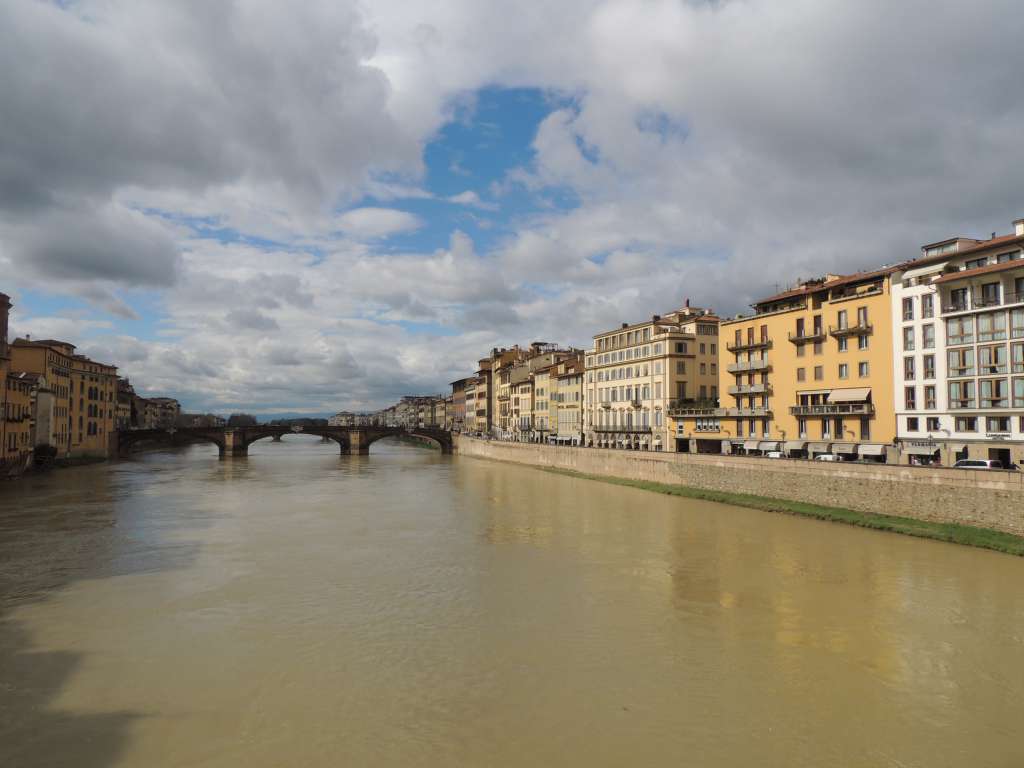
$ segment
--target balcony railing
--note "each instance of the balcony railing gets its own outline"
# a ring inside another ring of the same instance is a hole
[[[771,365],[766,357],[761,359],[727,364],[727,371],[731,373],[738,373],[760,371],[770,371]]]
[[[740,418],[751,418],[772,417],[772,410],[763,407],[745,408],[736,408],[702,407],[685,405],[677,407],[670,407],[668,413],[672,418],[697,417]]]
[[[770,385],[765,383],[754,383],[756,384],[739,385],[735,385],[728,387],[728,394],[733,395],[762,394],[770,393],[771,389]]]
[[[864,323],[851,326],[830,326],[829,330],[829,334],[836,338],[857,335],[867,335],[873,333],[873,325],[869,323]]]
[[[815,328],[801,332],[790,332],[788,335],[789,341],[798,344],[813,342],[823,341],[826,335],[823,327],[821,328]]]
[[[728,342],[726,345],[727,350],[731,352],[744,351],[758,349],[770,349],[774,345],[770,339],[762,339],[730,344]]]
[[[875,411],[874,405],[870,403],[835,403],[832,404],[802,405],[790,406],[789,411],[792,416],[821,416],[844,415],[873,415]]]

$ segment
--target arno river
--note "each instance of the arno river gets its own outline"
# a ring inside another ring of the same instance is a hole
[[[1024,559],[762,512],[686,500],[383,442],[365,457],[338,457],[336,446],[296,437],[257,443],[248,459],[219,461],[213,448],[150,454],[129,462],[67,470],[0,486],[0,766],[146,767],[189,766],[1008,766],[1024,764]]]

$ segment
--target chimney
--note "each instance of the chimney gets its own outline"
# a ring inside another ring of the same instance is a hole
[[[5,294],[0,293],[0,357],[6,357],[8,353],[7,347],[8,335],[8,323],[11,304],[9,297]]]
[[[1015,236],[1019,237],[1024,236],[1024,218],[1013,221],[1014,227]]]
[[[652,321],[655,322],[659,321],[661,318],[661,316],[659,315],[652,315]]]
[[[690,300],[688,296],[685,300],[685,307],[688,308],[690,307]]]
[[[622,322],[620,327],[624,329],[627,328],[629,324],[626,322]]]

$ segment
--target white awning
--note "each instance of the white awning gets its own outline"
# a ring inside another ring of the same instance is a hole
[[[829,442],[809,442],[807,447],[809,452],[828,453],[830,449],[831,443]]]
[[[764,451],[775,451],[779,449],[779,443],[770,441],[763,441],[758,444],[758,449]]]
[[[759,441],[755,440],[748,440],[743,443],[744,449],[749,450],[757,450],[759,446]]]
[[[940,262],[907,270],[903,274],[903,279],[907,280],[931,274],[937,274],[942,272],[948,262]]]
[[[861,388],[835,389],[830,392],[827,399],[828,403],[836,403],[865,402],[871,394],[870,386]]]
[[[802,450],[806,447],[808,441],[786,441],[783,448],[787,451]]]
[[[861,444],[858,451],[861,456],[880,456],[884,455],[886,446],[881,444]]]
[[[840,443],[838,442],[833,444],[832,449],[834,453],[848,454],[857,453],[857,445],[853,443]]]

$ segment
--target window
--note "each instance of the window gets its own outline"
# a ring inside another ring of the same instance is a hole
[[[701,375],[706,375],[706,363],[702,362],[701,362],[699,366],[699,371]]]
[[[687,344],[684,342],[676,342],[676,352],[682,354],[687,354]]]
[[[864,327],[868,325],[868,311],[867,307],[858,307],[857,312],[857,327]]]
[[[921,316],[925,319],[934,317],[934,307],[933,296],[930,294],[925,294],[921,296]]]
[[[807,435],[807,418],[797,418],[798,433],[798,437],[802,439],[806,439]]]
[[[837,314],[837,327],[840,329],[846,329],[848,326],[848,315],[847,310],[840,310]]]
[[[815,341],[813,344],[813,351],[814,355],[821,355],[823,352],[823,343],[820,341]]]
[[[796,346],[796,357],[805,357],[805,347],[802,343]]]
[[[948,375],[952,377],[970,376],[975,375],[974,360],[974,349],[948,350]]]
[[[928,417],[926,420],[926,427],[927,431],[931,432],[940,430],[940,419],[937,417]]]
[[[871,420],[867,417],[861,417],[860,422],[860,436],[862,440],[869,440],[871,436],[871,426],[870,428]]]
[[[913,351],[915,348],[915,336],[913,326],[903,328],[903,349],[906,351]]]
[[[991,417],[992,416],[986,418],[986,432],[991,433],[1010,433],[1010,418],[1005,416]]]
[[[1024,407],[1024,378],[1014,378],[1012,382],[1012,395],[1013,407]],[[1022,416],[1022,420],[1024,420],[1024,416]]]
[[[948,383],[949,407],[955,409],[971,408],[975,407],[975,383],[972,381],[955,381]]]
[[[858,350],[867,350],[869,346],[869,337],[866,335],[858,335]]]
[[[996,346],[978,347],[978,355],[979,375],[988,375],[1003,374],[1007,372],[1007,365],[1006,346]]]
[[[1008,388],[1006,379],[984,379],[979,381],[982,408],[1004,408],[1008,406]]]
[[[701,354],[705,354],[706,352],[706,347],[705,343],[700,343],[699,346],[699,353]]]
[[[994,313],[979,315],[977,319],[978,323],[978,342],[1006,340],[1006,318],[1005,313],[999,313]]]
[[[1015,309],[1011,311],[1011,338],[1024,338],[1024,309]],[[1020,301],[1024,301],[1024,286],[1022,286],[1022,292],[1018,294]]]
[[[862,361],[858,363],[858,376],[861,378],[865,378],[869,376],[869,363],[866,361]]]
[[[823,366],[814,366],[814,380],[823,380]]]
[[[998,281],[982,284],[980,296],[976,296],[975,303],[977,307],[998,306],[1000,303],[1000,284]]]
[[[905,387],[904,393],[905,405],[906,410],[916,410],[916,387]]]
[[[922,347],[925,349],[933,349],[935,346],[935,329],[933,324],[929,324],[922,326]]]
[[[971,260],[967,260],[964,265],[964,269],[967,270],[978,268],[986,265],[988,261],[986,257],[983,257]]]
[[[676,364],[676,374],[686,374],[686,366],[685,361],[679,360]]]
[[[932,410],[936,409],[937,405],[936,396],[936,389],[935,385],[926,385],[924,388],[924,405],[925,409]]]
[[[923,378],[927,380],[935,378],[935,356],[930,354],[923,356]]]
[[[1014,373],[1024,373],[1024,344],[1013,344],[1011,347],[1011,371]]]
[[[977,432],[977,421],[976,417],[956,417],[954,422],[955,426],[954,427],[956,432]]]
[[[837,339],[838,344],[838,348],[840,352],[846,352],[848,349],[848,337],[842,336]]]
[[[908,432],[917,432],[919,429],[919,419],[916,417],[908,417],[906,420],[906,428]]]
[[[974,332],[973,319],[970,317],[947,318],[946,325],[947,344],[952,345],[971,344],[974,340]]]
[[[914,318],[913,297],[907,297],[902,300],[902,319],[905,321],[912,321]]]
[[[806,369],[802,367],[796,368],[796,379],[798,382],[802,382],[806,380]]]
[[[912,355],[904,358],[904,380],[915,380],[915,359]]]
[[[838,374],[840,379],[844,379],[848,378],[849,374],[849,367],[847,363],[840,363],[838,367]]]

